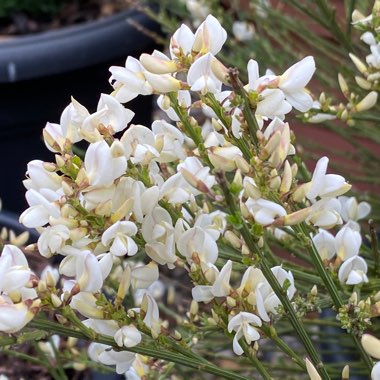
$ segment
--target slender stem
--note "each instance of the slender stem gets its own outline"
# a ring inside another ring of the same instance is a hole
[[[378,239],[375,226],[373,222],[373,220],[369,220],[369,224],[371,241],[371,247],[374,260],[374,268],[375,274],[379,274],[380,264],[380,254],[378,246]]]
[[[258,144],[258,139],[256,133],[259,129],[255,114],[252,112],[249,99],[242,83],[239,78],[239,73],[237,69],[232,69],[232,67],[229,71],[229,76],[232,88],[242,99],[244,104],[243,103],[242,111],[245,119],[247,123],[251,140],[257,150]]]
[[[269,328],[265,326],[260,327],[274,343],[297,364],[301,369],[306,370],[306,365],[304,360],[290,347],[286,344],[284,340],[280,339],[275,329],[273,328]]]
[[[332,278],[328,271],[325,269],[321,258],[312,241],[311,243],[307,248],[313,261],[313,263],[319,275],[322,279],[330,295],[337,310],[338,310],[344,306],[344,303]],[[356,336],[351,332],[350,334],[353,340],[355,345],[360,353],[369,371],[371,371],[373,366],[372,360],[364,350],[357,336]],[[305,223],[298,226],[294,226],[294,229],[297,230],[306,236],[308,236]]]
[[[152,345],[148,346],[138,345],[137,346],[128,348],[124,347],[123,350],[136,353],[171,362],[201,371],[216,375],[226,379],[235,380],[254,380],[253,378],[249,378],[213,365],[212,363],[206,362],[204,358],[195,357],[195,353],[191,358],[182,354],[178,354],[161,348],[152,348]],[[91,338],[83,332],[47,320],[35,319],[29,324],[32,326],[41,329],[45,331],[48,330],[54,333],[69,337],[74,337],[104,344],[110,346],[119,352],[121,348],[117,346],[113,338],[105,335],[95,333]],[[0,346],[3,344],[0,340]]]
[[[321,361],[317,352],[310,338],[298,317],[290,301],[268,265],[262,251],[259,248],[253,238],[244,220],[241,220],[242,227],[240,231],[248,248],[260,258],[260,267],[265,277],[282,304],[293,327],[297,333],[312,361],[323,379],[328,380],[331,378],[330,377]],[[235,200],[232,196],[228,188],[227,182],[223,173],[217,173],[216,178],[223,191],[227,205],[233,215],[238,215],[239,211]]]
[[[246,356],[252,363],[259,373],[264,380],[272,380],[272,378],[262,363],[257,357],[256,355],[243,339],[242,338],[240,342],[241,344],[243,349]]]

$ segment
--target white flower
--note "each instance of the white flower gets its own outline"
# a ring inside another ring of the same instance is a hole
[[[159,264],[164,265],[168,265],[169,268],[172,269],[177,258],[175,254],[174,229],[170,214],[164,209],[160,207],[157,207],[153,209],[152,213],[146,216],[142,224],[141,231],[145,241],[146,241],[145,249],[148,256]]]
[[[93,136],[98,140],[101,138],[98,130],[101,125],[107,129],[112,135],[125,129],[134,116],[134,112],[126,108],[122,105],[112,95],[102,94],[98,103],[97,110],[94,114],[90,115],[84,120],[81,128],[81,132],[85,138],[88,136]],[[99,135],[99,139],[95,137]]]
[[[230,283],[230,279],[232,268],[232,261],[228,260],[221,270],[220,273],[213,265],[213,277],[215,277],[212,285],[196,285],[192,290],[192,296],[195,301],[200,302],[210,302],[213,298],[218,297],[225,297],[229,295],[231,288]]]
[[[380,378],[380,362],[377,362],[372,369],[371,374],[371,380],[379,380]]]
[[[269,322],[270,320],[268,313],[277,314],[277,309],[281,304],[279,299],[267,281],[263,281],[257,285],[255,293],[256,297],[257,309],[259,315],[262,320]],[[285,284],[287,288],[286,292],[287,296],[290,301],[293,297],[296,291],[294,284],[294,279],[292,273],[286,271],[279,266],[271,268],[272,272],[276,278],[282,288]]]
[[[26,198],[30,207],[23,212],[20,216],[19,221],[27,227],[30,228],[34,228],[43,226],[48,223],[50,217],[58,219],[60,216],[60,208],[57,203],[60,198],[59,194],[54,191],[49,189],[43,188],[38,191],[31,189],[26,192]]]
[[[323,229],[319,229],[319,231],[316,235],[312,237],[313,242],[322,260],[331,260],[334,256],[336,252],[335,245],[335,238],[332,234],[327,231]]]
[[[101,240],[103,245],[110,246],[110,251],[113,255],[118,256],[122,256],[126,255],[131,256],[136,255],[138,248],[131,236],[135,236],[138,231],[137,227],[133,222],[127,221],[119,221],[109,227],[103,234]]]
[[[178,238],[177,243],[177,248],[180,253],[185,256],[188,262],[192,262],[192,258],[194,254],[197,254],[200,260],[204,262],[214,264],[218,256],[218,248],[216,243],[212,236],[199,227],[193,227],[186,231]]]
[[[306,222],[310,223],[317,227],[321,227],[327,229],[332,228],[337,225],[342,224],[342,219],[340,215],[340,211],[341,207],[340,202],[335,198],[325,198],[318,201],[312,205],[311,210],[309,215],[306,219]]]
[[[176,121],[180,121],[179,117],[175,111],[170,105],[170,99],[165,95],[160,95],[157,100],[157,104],[167,115],[171,120]],[[176,94],[178,102],[180,106],[187,109],[191,106],[191,96],[189,91],[187,90],[179,90]]]
[[[210,53],[208,53],[203,56],[197,59],[191,66],[188,72],[187,77],[187,81],[190,86],[192,91],[202,92],[202,94],[211,93],[217,93],[221,91],[222,82],[216,77],[212,70],[213,61],[216,61],[216,58]]]
[[[178,57],[182,55],[187,55],[191,53],[193,42],[194,44],[194,34],[188,26],[183,23],[176,31],[171,38],[170,43],[170,53],[172,58]]]
[[[183,146],[184,141],[184,137],[182,133],[177,128],[163,120],[157,120],[152,123],[152,132],[154,133],[156,141],[160,139],[162,143],[162,147],[159,152],[159,157],[155,159],[157,162],[161,162],[166,163],[174,161],[178,159],[185,159],[186,155]]]
[[[284,92],[286,99],[293,107],[302,112],[305,112],[312,107],[313,99],[305,89],[305,87],[308,83],[313,75],[315,70],[315,62],[313,57],[308,56],[292,66],[279,77],[279,82],[278,87]]]
[[[26,286],[30,279],[32,272],[29,268],[27,260],[25,256],[21,250],[17,247],[12,245],[5,245],[2,252],[0,259],[0,294],[5,293],[9,294],[13,292],[20,291]]]
[[[47,171],[42,160],[33,160],[28,163],[27,168],[27,173],[28,179],[24,180],[23,183],[27,190],[32,189],[38,191],[43,188],[51,189],[57,192],[61,189],[62,179],[58,174],[53,171]]]
[[[80,129],[84,120],[90,115],[87,109],[72,97],[71,102],[64,110],[61,115],[60,123],[62,134],[65,139],[69,140],[71,144],[78,142],[82,140],[82,136],[80,134]]]
[[[337,254],[343,261],[358,255],[362,241],[361,235],[359,231],[355,222],[349,222],[342,227],[335,237],[335,246]]]
[[[65,246],[66,241],[70,238],[70,231],[68,227],[64,225],[59,224],[54,226],[49,226],[45,228],[38,239],[38,247],[39,253],[43,256],[47,258],[51,257],[55,253],[60,253],[61,248]]]
[[[159,153],[155,147],[155,137],[153,132],[145,126],[132,124],[123,135],[120,141],[123,145],[126,157],[131,159],[133,164],[140,163],[146,166],[153,159],[159,157]]]
[[[77,253],[66,256],[60,265],[60,273],[67,276],[75,278],[80,291],[87,292],[96,292],[100,290],[103,284],[104,279],[109,275],[112,267],[112,256],[110,253],[97,258],[94,254],[89,251],[78,251]]]
[[[255,31],[254,25],[250,23],[243,21],[235,21],[232,26],[232,31],[235,37],[238,41],[248,41],[252,39],[254,35]]]
[[[253,216],[256,222],[264,226],[272,224],[277,217],[285,216],[287,214],[285,209],[280,205],[276,203],[262,198],[255,200],[249,198],[245,204],[250,212]]]
[[[152,295],[146,292],[143,297],[141,305],[141,310],[145,312],[145,316],[143,320],[146,326],[150,328],[152,333],[153,337],[157,337],[161,330],[159,318],[159,311],[158,306]]]
[[[112,185],[115,179],[119,178],[123,174],[124,174],[127,167],[127,162],[125,157],[119,156],[114,157],[112,149],[104,140],[102,140],[89,145],[85,155],[84,165],[89,183],[91,186],[102,187],[106,187]]]
[[[194,38],[194,42],[192,48],[193,51],[205,54],[209,52],[213,55],[216,55],[221,49],[227,38],[227,34],[224,28],[220,24],[218,20],[212,15],[208,15],[206,19],[198,28],[195,34]]]
[[[149,264],[145,265],[138,265],[132,268],[131,275],[131,284],[134,289],[146,289],[153,283],[159,279],[159,273],[158,266],[153,260]]]
[[[113,66],[108,69],[111,73],[110,81],[115,89],[115,93],[113,94],[117,100],[123,103],[130,101],[139,95],[149,95],[154,91],[148,82],[147,82],[143,73],[145,69],[137,59],[129,56],[126,61],[125,67]]]
[[[346,260],[341,266],[338,273],[338,277],[341,283],[348,285],[356,285],[365,282],[369,282],[366,274],[368,269],[367,264],[364,259],[359,256],[355,256]]]
[[[135,359],[136,354],[130,352],[124,351],[115,351],[109,346],[97,343],[91,343],[88,349],[88,354],[90,358],[94,361],[99,362],[106,365],[116,365],[116,371],[118,374],[122,374],[126,372],[132,365]]]
[[[241,312],[235,316],[231,318],[228,324],[228,332],[236,331],[233,341],[233,351],[238,355],[242,355],[244,351],[243,350],[239,343],[239,339],[244,336],[245,341],[249,344],[260,339],[260,335],[258,331],[251,325],[258,326],[262,325],[260,318],[255,315],[251,313],[245,312]]]
[[[138,329],[133,325],[126,325],[121,328],[115,333],[114,337],[115,341],[119,347],[133,347],[140,343],[142,339],[142,336]]]
[[[31,306],[32,302],[30,300],[14,304],[9,298],[3,295],[0,295],[0,332],[9,334],[14,333],[22,329],[25,325],[31,321],[34,316],[34,314],[27,305]]]
[[[346,222],[350,221],[358,221],[368,216],[371,211],[371,207],[369,203],[363,202],[358,203],[356,198],[354,197],[341,196],[338,198],[340,202],[342,207],[341,212],[342,219]]]
[[[334,174],[326,174],[328,164],[329,160],[327,157],[322,157],[317,163],[313,174],[311,182],[311,186],[309,190],[306,195],[309,200],[315,202],[316,198],[319,197],[323,198],[328,197],[335,197],[343,194],[347,192],[351,187],[345,180],[342,176]]]
[[[104,319],[104,313],[101,306],[96,305],[97,299],[92,293],[84,292],[80,292],[73,296],[70,305],[71,308],[78,311],[81,314],[87,318],[100,319]]]
[[[258,284],[266,281],[264,276],[262,272],[259,268],[255,268],[254,266],[249,266],[251,267],[248,267],[243,276],[239,287],[237,290],[238,294],[241,295],[245,292],[248,294],[252,293],[250,292],[255,292],[255,290]]]

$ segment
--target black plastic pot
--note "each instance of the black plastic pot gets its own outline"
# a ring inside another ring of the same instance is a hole
[[[54,157],[45,147],[41,139],[42,129],[47,121],[58,122],[61,112],[69,104],[71,95],[91,111],[95,110],[101,92],[110,93],[112,89],[108,83],[109,73],[108,68],[112,65],[124,65],[126,57],[130,55],[138,57],[144,51],[152,51],[156,44],[151,38],[140,32],[128,22],[128,18],[150,30],[158,31],[158,26],[141,13],[131,10],[93,22],[64,28],[54,31],[13,38],[0,43],[0,195],[5,209],[20,212],[27,207],[22,182],[25,176],[26,166],[31,159],[39,159],[53,161]],[[139,97],[137,101],[132,101],[128,105],[136,114],[133,123],[149,124],[151,117],[152,101],[151,97]]]

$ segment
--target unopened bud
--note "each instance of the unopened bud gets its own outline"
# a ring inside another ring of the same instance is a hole
[[[363,74],[367,73],[367,66],[356,56],[351,53],[350,52],[349,56],[356,67],[359,71]]]
[[[174,333],[174,338],[175,340],[180,341],[182,338],[182,336],[178,330],[175,330]]]
[[[246,256],[250,254],[250,251],[247,245],[243,244],[242,249],[241,247],[241,251],[242,255],[245,255]]]
[[[169,305],[173,305],[175,301],[175,288],[174,286],[170,286],[168,287],[167,296],[167,304]]]
[[[361,12],[356,9],[355,9],[352,14],[352,21],[353,23],[357,23],[364,19],[365,17],[366,16],[361,13]]]
[[[211,68],[212,72],[216,77],[219,80],[224,84],[228,85],[229,83],[229,72],[228,68],[221,63],[218,59],[214,58],[211,62]]]
[[[73,365],[73,369],[74,369],[79,372],[83,371],[87,368],[85,364],[83,363],[78,362],[74,362]]]
[[[296,225],[297,224],[301,223],[306,220],[306,219],[310,214],[311,210],[311,206],[306,208],[302,209],[292,213],[283,217],[283,225],[288,226]]]
[[[292,183],[293,179],[291,166],[290,165],[288,161],[286,160],[284,164],[283,174],[282,175],[282,179],[280,187],[280,194],[285,194],[290,190]]]
[[[194,316],[198,314],[199,310],[199,306],[198,302],[197,302],[194,300],[191,301],[190,310],[190,314]]]
[[[51,294],[51,299],[52,303],[55,308],[59,308],[62,304],[62,302],[60,298],[55,294],[53,294],[55,293]]]
[[[343,368],[342,375],[342,380],[349,380],[349,366],[347,365]]]
[[[232,307],[232,308],[236,306],[236,300],[232,297],[228,296],[226,300],[227,301],[227,305],[230,307]]]
[[[241,239],[232,231],[228,230],[224,233],[224,238],[230,243],[232,247],[236,249],[240,249],[242,247],[242,243]]]
[[[310,293],[311,295],[316,296],[317,296],[318,292],[318,290],[316,285],[314,285],[311,290]]]
[[[160,93],[166,93],[183,89],[181,82],[169,74],[155,74],[148,72],[144,72],[145,77],[154,90]]]
[[[241,156],[236,156],[235,158],[235,162],[237,167],[243,174],[248,174],[251,169],[251,167],[247,161]]]
[[[361,343],[365,351],[372,357],[378,360],[380,359],[380,340],[373,336],[369,334],[363,334],[362,338],[361,339]]]
[[[209,193],[209,189],[208,188],[204,182],[200,180],[189,171],[187,169],[183,168],[181,168],[180,171],[185,180],[192,186],[198,190],[203,193]]]
[[[306,364],[306,368],[309,376],[310,378],[310,380],[322,380],[321,376],[318,373],[318,372],[314,366],[308,358],[305,359]]]
[[[339,73],[338,76],[338,80],[340,88],[344,96],[347,98],[349,97],[349,89],[347,83],[341,73]]]
[[[357,112],[360,112],[365,111],[373,107],[377,102],[377,100],[378,96],[376,91],[372,91],[368,94],[354,107]]]
[[[372,86],[371,82],[361,77],[357,76],[355,76],[355,80],[356,82],[359,86],[360,87],[365,90],[370,90]]]
[[[152,73],[157,74],[165,74],[172,73],[176,72],[178,68],[176,63],[173,61],[164,59],[157,56],[152,55],[144,53],[140,57],[140,62],[146,70],[147,70]]]
[[[131,269],[129,265],[127,265],[124,270],[121,276],[119,285],[117,293],[117,299],[121,301],[123,300],[128,292],[130,286],[131,280]]]

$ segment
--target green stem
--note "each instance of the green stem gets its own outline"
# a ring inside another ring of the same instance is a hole
[[[141,345],[136,345],[138,346],[127,348],[123,347],[123,350],[140,354],[163,360],[181,365],[218,376],[222,378],[233,380],[253,380],[255,379],[243,376],[216,366],[202,359],[191,357],[165,350],[161,346],[159,349]],[[46,331],[47,330],[62,336],[73,337],[88,340],[92,342],[96,342],[110,346],[119,352],[121,348],[117,346],[113,338],[105,335],[95,333],[91,338],[83,332],[50,321],[38,319],[34,319],[30,324],[30,326]],[[0,346],[4,345],[0,340]]]
[[[286,344],[284,340],[280,339],[275,329],[270,327],[262,326],[261,328],[272,341],[286,354],[297,364],[301,369],[306,370],[306,365],[304,360],[291,348]]]
[[[333,280],[329,273],[324,267],[322,260],[312,241],[311,243],[307,248],[309,252],[313,262],[314,266],[316,269],[330,295],[337,310],[338,310],[344,306],[343,301]],[[371,371],[373,366],[373,362],[368,355],[364,350],[357,336],[352,333],[350,333],[355,345],[360,353],[369,371]],[[298,226],[294,226],[294,229],[301,233],[305,236],[309,236],[309,235],[306,229],[306,225],[304,223]]]
[[[293,327],[297,333],[311,360],[324,380],[330,380],[330,377],[321,361],[317,352],[310,338],[298,317],[286,293],[282,288],[267,263],[263,253],[252,238],[250,231],[244,220],[240,220],[242,226],[240,231],[250,251],[256,254],[260,259],[260,267],[264,276],[281,302]],[[232,196],[228,188],[227,181],[222,173],[217,173],[216,178],[223,191],[227,205],[233,215],[238,215],[239,211],[235,200]]]
[[[243,102],[242,112],[247,123],[251,140],[257,150],[258,147],[258,140],[256,132],[260,130],[257,122],[255,114],[252,112],[250,102],[245,89],[239,78],[239,73],[237,69],[229,68],[229,77],[233,90],[242,98]]]
[[[257,357],[256,355],[248,345],[242,338],[240,342],[246,356],[252,363],[259,373],[264,380],[272,380],[272,378],[262,363]]]

